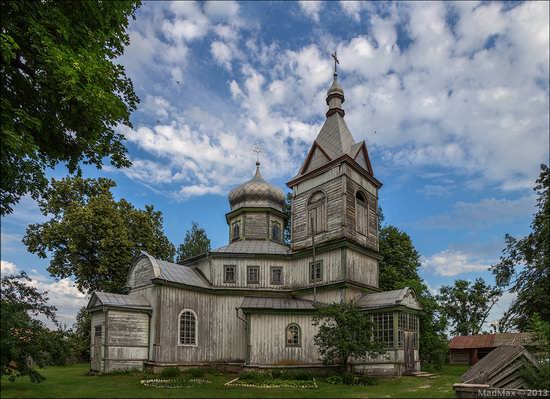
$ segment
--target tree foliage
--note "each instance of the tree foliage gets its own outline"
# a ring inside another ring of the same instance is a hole
[[[286,194],[285,201],[283,207],[283,212],[285,213],[286,217],[284,228],[283,241],[285,245],[290,245],[291,241],[291,210],[292,198],[292,194],[293,193],[289,192]]]
[[[452,329],[452,333],[456,335],[474,335],[480,332],[489,313],[502,294],[502,291],[496,287],[489,286],[482,278],[478,278],[472,283],[466,280],[459,279],[454,282],[454,285],[441,287],[440,292],[437,298],[440,303],[441,309],[450,322]]]
[[[32,382],[41,382],[44,378],[37,370],[32,367],[32,362],[41,367],[46,365],[51,358],[50,353],[55,352],[56,346],[59,351],[58,335],[48,330],[42,321],[32,317],[42,316],[57,324],[56,308],[47,304],[48,298],[46,292],[41,292],[27,283],[31,280],[24,271],[17,275],[10,275],[1,277],[1,284],[2,296],[0,301],[1,311],[0,350],[0,376],[7,375],[12,382],[16,377],[28,375]]]
[[[125,137],[114,128],[119,124],[131,126],[129,117],[139,101],[122,66],[114,62],[123,52],[129,40],[126,30],[129,18],[134,16],[139,1],[67,2],[42,1],[7,1],[1,0],[0,69],[2,77],[1,112],[1,161],[0,214],[10,213],[14,204],[24,195],[29,194],[37,199],[49,183],[44,174],[45,169],[64,162],[71,173],[78,172],[80,163],[96,165],[100,169],[105,156],[116,167],[125,167],[130,165],[123,142]]]
[[[543,321],[550,322],[550,172],[550,168],[543,164],[534,190],[537,194],[537,210],[531,224],[531,231],[527,236],[517,239],[507,234],[505,238],[506,247],[503,251],[500,262],[492,267],[497,283],[500,287],[510,287],[511,292],[517,293],[517,297],[509,311],[509,315],[516,327],[522,330],[528,327],[534,314],[538,314]]]
[[[335,303],[329,305],[321,306],[318,308],[313,320],[313,324],[318,327],[318,331],[314,338],[314,343],[318,348],[324,364],[332,364],[339,363],[344,365],[346,371],[350,358],[360,359],[375,354],[384,353],[384,351],[379,343],[374,342],[372,338],[372,323],[368,315],[352,303]]]
[[[533,336],[534,345],[529,348],[531,353],[534,355],[538,363],[538,367],[534,367],[529,365],[522,371],[522,376],[530,389],[550,389],[550,322],[543,320],[539,315],[535,313],[527,328],[527,330],[531,332]]]
[[[384,291],[401,289],[407,287],[413,288],[424,311],[420,316],[420,331],[419,344],[421,365],[439,369],[445,364],[447,352],[447,340],[445,332],[447,325],[447,320],[441,313],[437,302],[418,273],[420,265],[420,256],[408,234],[391,225],[380,227],[379,240],[380,255],[383,257],[379,264],[379,287]],[[380,208],[379,215],[383,215]],[[378,217],[383,220],[383,216]]]
[[[52,179],[51,186],[47,189],[39,203],[42,213],[52,218],[44,223],[30,225],[23,240],[28,250],[42,258],[51,256],[48,272],[56,278],[65,278],[73,276],[79,290],[86,293],[98,290],[112,292],[123,292],[130,264],[133,258],[143,250],[160,259],[172,261],[176,250],[164,233],[162,213],[154,210],[153,206],[146,205],[142,211],[123,199],[116,201],[110,189],[117,185],[112,180],[103,178],[95,179],[85,179],[77,177],[58,180]]]
[[[90,357],[91,333],[91,316],[87,311],[85,307],[81,307],[76,316],[76,322],[68,333],[68,336],[71,354],[75,359],[75,360],[80,362],[84,361],[85,362],[89,361]]]
[[[211,242],[206,233],[205,229],[201,228],[196,222],[192,222],[192,226],[190,230],[187,230],[183,243],[178,246],[177,251],[177,262],[180,262],[187,258],[199,255],[204,253],[210,251],[211,247]]]

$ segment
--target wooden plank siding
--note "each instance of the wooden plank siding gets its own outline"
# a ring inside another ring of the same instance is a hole
[[[111,372],[117,369],[132,368],[143,369],[143,362],[148,359],[149,335],[149,315],[145,313],[120,310],[108,309],[106,313],[107,317],[107,321],[104,356],[105,368],[105,372]]]
[[[317,349],[313,343],[313,338],[317,331],[316,327],[312,325],[312,318],[310,315],[272,314],[255,314],[250,315],[248,319],[250,324],[250,365],[284,365],[299,364],[318,365],[322,363]],[[294,323],[298,324],[301,330],[301,346],[297,347],[289,347],[285,345],[285,332],[286,328],[290,323]]]

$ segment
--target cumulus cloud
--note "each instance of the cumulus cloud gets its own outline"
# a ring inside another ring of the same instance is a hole
[[[471,254],[455,250],[445,249],[428,257],[424,257],[421,259],[422,267],[429,271],[441,276],[454,276],[465,273],[478,272],[488,270],[491,264],[483,260],[477,259]]]
[[[4,275],[16,274],[18,271],[17,267],[14,263],[7,261],[1,260],[0,262],[0,266],[1,274]]]
[[[298,3],[300,8],[303,13],[314,21],[319,23],[320,17],[320,13],[321,9],[324,5],[322,1],[318,1],[300,0]]]
[[[230,47],[226,44],[220,41],[214,41],[211,45],[211,52],[214,58],[218,63],[224,67],[229,70],[231,69],[231,62],[233,55]]]

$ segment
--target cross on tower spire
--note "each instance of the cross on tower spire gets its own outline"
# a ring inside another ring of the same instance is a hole
[[[337,57],[337,53],[335,50],[331,55],[334,60],[334,78],[338,77],[337,76],[337,64],[339,64],[339,61]]]

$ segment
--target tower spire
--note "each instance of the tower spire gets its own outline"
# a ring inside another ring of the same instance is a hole
[[[259,144],[255,144],[253,148],[253,152],[256,154],[256,171],[255,176],[260,176],[260,155],[262,152],[262,150]]]
[[[338,74],[337,70],[337,66],[339,62],[336,51],[330,54],[334,60],[334,65],[333,82],[327,93],[326,103],[330,107],[326,114],[327,118],[328,117],[336,113],[340,114],[342,117],[346,114],[342,107],[342,103],[345,101],[343,89],[339,84],[337,78]]]

